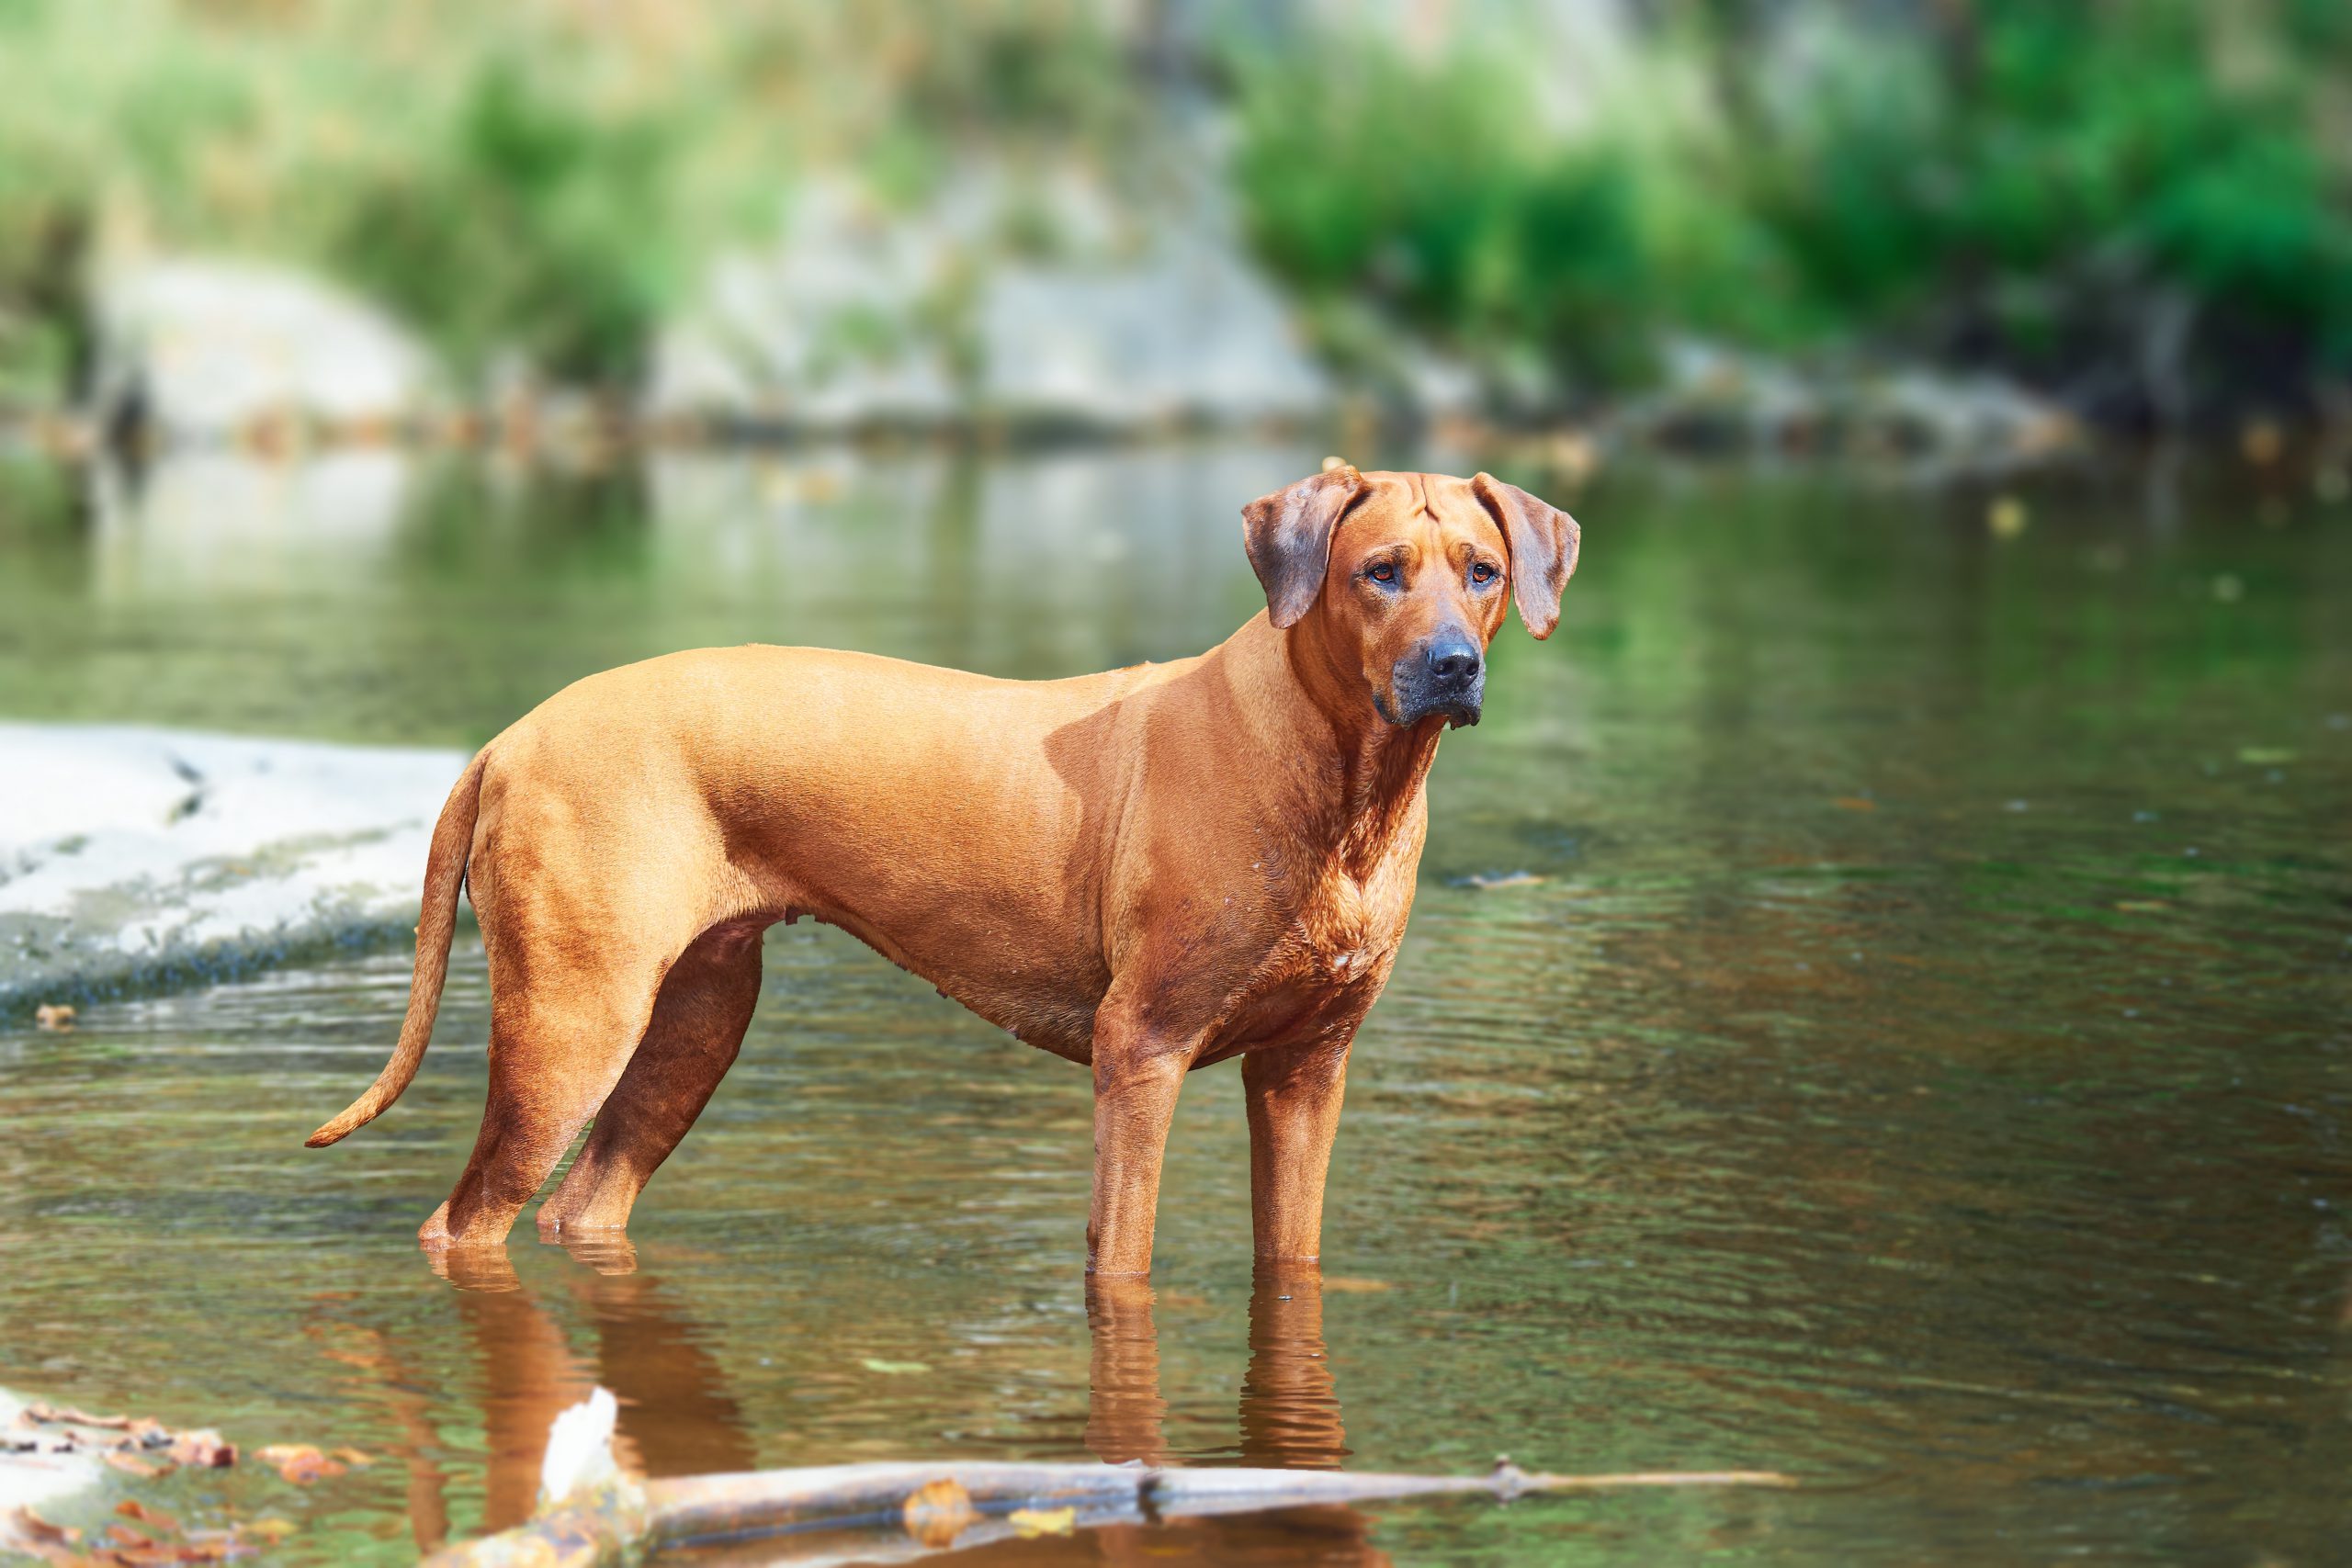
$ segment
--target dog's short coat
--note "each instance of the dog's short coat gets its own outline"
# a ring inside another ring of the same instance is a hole
[[[1093,1068],[1096,1142],[1088,1267],[1107,1275],[1148,1271],[1164,1141],[1183,1073],[1239,1054],[1250,1134],[1255,1249],[1263,1258],[1313,1258],[1351,1040],[1388,976],[1411,905],[1426,823],[1425,779],[1442,729],[1479,716],[1486,648],[1504,619],[1507,591],[1534,637],[1550,634],[1578,547],[1568,515],[1503,482],[1338,467],[1245,507],[1245,544],[1270,607],[1205,655],[1068,680],[1023,683],[842,651],[755,646],[681,653],[612,671],[568,686],[484,747],[458,780],[431,840],[410,1009],[395,1052],[373,1086],[309,1142],[332,1144],[381,1112],[412,1080],[432,1032],[462,882],[480,915],[492,993],[488,1103],[471,1158],[450,1197],[419,1232],[427,1246],[499,1242],[590,1118],[594,1129],[537,1221],[542,1235],[623,1227],[642,1188],[695,1121],[736,1055],[758,996],[763,929],[806,916],[842,928],[1018,1038]]]

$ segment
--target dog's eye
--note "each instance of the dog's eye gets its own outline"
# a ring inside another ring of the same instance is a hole
[[[1484,585],[1493,581],[1497,575],[1497,569],[1484,560],[1474,563],[1470,570],[1470,579],[1475,584]]]
[[[1371,568],[1367,574],[1372,580],[1385,584],[1394,582],[1396,579],[1396,568],[1393,563],[1383,562]]]

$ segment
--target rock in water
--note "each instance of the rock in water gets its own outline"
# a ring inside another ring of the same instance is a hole
[[[0,723],[0,1010],[13,1026],[32,1021],[35,1008],[105,995],[125,985],[194,983],[371,933],[392,940],[414,924],[430,829],[467,758],[461,752],[261,740],[145,728]]]

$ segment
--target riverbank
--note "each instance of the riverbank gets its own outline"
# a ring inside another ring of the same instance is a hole
[[[430,828],[466,756],[456,750],[359,747],[219,736],[155,728],[0,723],[0,1016],[14,1017],[145,988],[205,983],[303,957],[401,939],[413,921]]]

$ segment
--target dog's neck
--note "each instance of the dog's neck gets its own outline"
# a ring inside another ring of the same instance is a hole
[[[1413,822],[1445,722],[1441,716],[1401,728],[1382,717],[1360,682],[1346,679],[1315,635],[1312,620],[1278,631],[1262,614],[1238,631],[1220,651],[1232,661],[1240,686],[1271,708],[1250,726],[1250,743],[1268,748],[1265,777],[1309,780],[1308,811],[1295,819],[1320,850],[1359,879],[1370,873]]]

